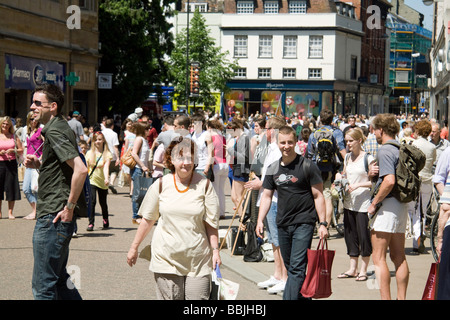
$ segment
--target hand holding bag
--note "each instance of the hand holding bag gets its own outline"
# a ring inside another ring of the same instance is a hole
[[[38,183],[39,173],[37,169],[31,169],[31,179],[30,186],[33,193],[37,193],[38,191]]]
[[[306,277],[300,292],[305,298],[313,298],[317,299],[330,297],[332,293],[331,288],[331,270],[335,252],[334,250],[328,250],[328,244],[326,239],[320,239],[317,250],[308,249],[307,252],[308,261]]]
[[[223,279],[218,265],[212,273],[212,289],[210,299],[213,300],[236,300],[239,289],[239,284],[229,280]]]

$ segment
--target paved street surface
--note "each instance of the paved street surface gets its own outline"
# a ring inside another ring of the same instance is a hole
[[[138,300],[155,299],[155,287],[152,273],[148,269],[149,262],[139,258],[137,265],[131,268],[126,264],[126,255],[138,227],[131,222],[131,202],[128,196],[128,188],[118,188],[119,193],[115,195],[109,192],[108,201],[110,216],[110,228],[103,231],[99,205],[97,205],[96,225],[93,232],[85,232],[88,222],[86,218],[78,221],[79,237],[72,240],[70,247],[69,272],[73,277],[83,299],[90,300]],[[35,222],[23,219],[30,211],[30,207],[24,196],[21,201],[16,202],[14,212],[16,220],[7,219],[7,204],[4,200],[2,206],[3,217],[0,221],[0,259],[1,263],[0,280],[0,300],[32,300],[31,283],[33,262],[32,245],[32,235]],[[282,300],[281,294],[269,295],[266,291],[257,288],[256,283],[267,279],[273,273],[273,262],[248,263],[243,261],[242,256],[231,256],[229,249],[223,249],[221,254],[223,265],[221,269],[223,277],[241,284],[238,300]],[[344,239],[331,229],[331,236],[328,242],[329,249],[336,250],[332,271],[332,296],[327,300],[380,300],[372,263],[370,267],[369,280],[365,282],[357,282],[353,279],[337,279],[337,275],[347,270],[349,266]],[[428,246],[427,253],[417,256],[410,255],[412,244],[412,240],[407,240],[406,254],[410,270],[410,277],[407,298],[411,300],[421,299],[431,263],[433,259]],[[232,220],[232,206],[228,188],[227,203],[227,219],[221,221],[221,229],[227,229]],[[393,266],[390,262],[392,296],[395,300],[395,275]],[[140,249],[151,242],[148,237]],[[313,248],[317,247],[318,239],[313,240]],[[232,225],[239,224],[236,218]]]

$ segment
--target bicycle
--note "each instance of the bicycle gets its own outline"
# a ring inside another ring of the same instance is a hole
[[[335,188],[338,194],[338,198],[333,198],[333,208],[332,221],[332,225],[336,230],[340,236],[344,236],[344,223],[343,202],[346,192],[348,185],[348,180],[343,178],[344,179],[339,179],[334,181]]]

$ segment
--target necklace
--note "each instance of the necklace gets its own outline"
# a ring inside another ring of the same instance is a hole
[[[193,172],[192,172],[187,188],[184,190],[180,191],[177,186],[176,181],[175,174],[173,174],[174,184],[174,185],[176,189],[179,193],[184,193],[188,191],[191,183],[192,181],[193,176]]]

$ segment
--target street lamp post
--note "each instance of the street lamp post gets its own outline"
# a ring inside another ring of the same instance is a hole
[[[189,107],[189,91],[190,93],[189,86],[190,69],[189,56],[189,18],[190,4],[189,0],[187,0],[187,25],[186,44],[186,85],[185,89],[186,93],[186,101],[185,99],[186,107],[186,111],[188,111]]]

